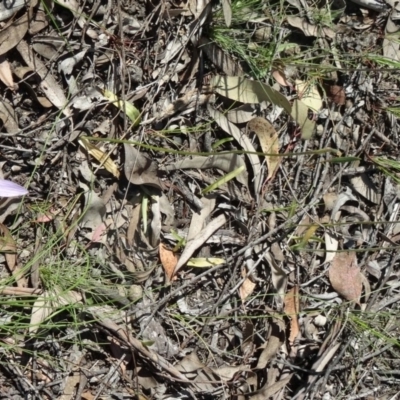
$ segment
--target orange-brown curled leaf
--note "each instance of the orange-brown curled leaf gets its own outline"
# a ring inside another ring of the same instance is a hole
[[[168,282],[170,282],[173,276],[174,270],[176,265],[178,261],[178,259],[175,253],[168,249],[161,243],[160,242],[159,248],[160,260],[164,269]]]
[[[292,345],[300,330],[298,319],[299,307],[300,309],[299,299],[298,286],[294,286],[291,290],[289,290],[285,296],[284,301],[284,310],[285,314],[291,319],[290,333],[289,341]]]
[[[336,254],[329,269],[329,277],[331,284],[335,291],[339,293],[344,298],[349,301],[353,301],[359,303],[362,291],[362,278],[359,267],[357,265],[357,260],[355,252],[341,252]]]

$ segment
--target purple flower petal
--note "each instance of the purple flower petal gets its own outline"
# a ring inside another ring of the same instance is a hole
[[[8,197],[23,196],[29,193],[28,192],[24,187],[23,187],[13,182],[6,180],[0,179],[0,197]]]

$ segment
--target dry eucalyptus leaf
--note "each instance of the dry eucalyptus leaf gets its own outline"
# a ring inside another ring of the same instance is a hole
[[[213,42],[208,39],[204,37],[201,37],[199,43],[200,48],[202,49],[213,64],[223,72],[228,75],[236,76],[240,76],[245,75],[241,66],[237,61],[233,60],[229,53],[224,51]]]
[[[14,82],[9,62],[8,61],[4,56],[0,56],[0,79],[8,88],[12,90],[16,90],[17,86]]]
[[[256,369],[264,369],[268,365],[269,361],[275,357],[281,347],[283,343],[285,334],[284,333],[286,329],[285,328],[283,321],[279,321],[279,325],[274,324],[277,320],[273,319],[270,324],[271,324],[271,331],[272,331],[267,343],[261,346],[262,350],[257,363]]]
[[[255,132],[258,137],[263,153],[269,153],[265,157],[268,168],[268,174],[267,179],[271,179],[274,175],[280,163],[280,157],[274,156],[271,154],[279,154],[279,142],[278,135],[275,129],[271,123],[264,118],[260,117],[256,117],[248,123],[248,129]]]
[[[378,191],[374,183],[371,179],[369,175],[365,173],[362,173],[351,178],[350,181],[353,189],[365,198],[376,205],[379,201],[379,196]]]
[[[284,300],[284,310],[285,314],[289,317],[290,321],[290,332],[289,341],[292,345],[300,332],[300,328],[298,320],[298,314],[300,310],[299,290],[298,286],[294,286],[293,288],[286,293]]]
[[[82,138],[78,140],[79,144],[91,155],[97,160],[100,164],[104,168],[118,179],[120,177],[120,173],[118,167],[110,157],[109,155],[108,155],[96,146],[91,143],[86,138],[82,137]]]
[[[265,257],[271,269],[271,273],[272,281],[274,288],[278,296],[275,297],[279,307],[281,310],[283,305],[283,300],[285,295],[287,284],[287,275],[285,271],[277,265],[276,261],[273,258],[269,252],[265,252]]]
[[[316,85],[305,82],[297,79],[295,84],[297,93],[302,102],[308,107],[314,111],[317,112],[322,108],[323,104],[321,96]]]
[[[230,27],[232,20],[232,11],[231,0],[222,0],[222,6],[225,22],[227,27]]]
[[[29,24],[28,13],[23,15],[23,16],[16,20],[11,20],[0,32],[0,56],[6,54],[10,50],[14,48],[23,38],[27,32]]]
[[[344,298],[349,301],[359,303],[362,291],[362,278],[360,270],[357,264],[356,252],[341,252],[336,254],[329,269],[329,277],[331,284],[335,291],[339,293]]]
[[[170,170],[191,169],[201,169],[216,168],[228,173],[242,166],[246,166],[244,162],[240,155],[236,154],[221,154],[207,157],[201,156],[196,156],[192,158],[183,159],[172,164],[165,166],[164,169],[168,171]],[[247,187],[248,185],[248,176],[247,171],[244,171],[235,178],[242,184]]]
[[[248,104],[244,104],[239,107],[232,109],[231,109],[225,114],[228,120],[233,123],[238,124],[246,123],[250,121],[250,120],[254,118],[255,110],[255,109],[252,105]]]
[[[151,218],[150,227],[151,227],[149,240],[151,245],[155,247],[159,244],[162,224],[161,217],[160,200],[160,196],[156,194],[151,194],[150,198],[151,200]],[[149,192],[153,192],[155,191],[149,188]]]
[[[216,110],[210,105],[208,105],[208,111],[210,115],[215,121],[223,130],[231,135],[241,146],[245,150],[249,152],[255,152],[255,149],[248,137],[241,132],[234,124],[230,123],[226,117],[223,114]],[[255,182],[254,181],[255,192],[258,193],[261,189],[262,175],[260,161],[257,155],[253,154],[246,154],[252,166]]]
[[[194,252],[202,246],[207,240],[211,236],[227,222],[226,217],[222,214],[210,221],[206,227],[200,231],[198,235],[194,238],[188,241],[180,257],[175,269],[174,274],[176,274],[187,262],[192,256]]]
[[[43,57],[50,60],[60,55],[66,45],[65,41],[58,37],[54,36],[36,36],[33,41],[32,46],[36,53],[37,53]]]
[[[309,108],[300,100],[296,99],[293,103],[291,114],[292,118],[298,123],[301,130],[301,137],[305,140],[310,139],[312,135],[315,128],[315,122],[310,120],[308,117]]]
[[[265,385],[254,394],[249,396],[248,399],[251,400],[264,400],[268,399],[284,388],[289,382],[292,378],[292,374],[291,373],[288,377],[281,379],[274,383],[269,382],[265,383]]]
[[[0,101],[0,119],[2,122],[5,128],[8,133],[14,133],[19,132],[19,128],[15,113],[13,108],[12,105],[5,101]]]
[[[102,223],[106,212],[106,207],[103,201],[95,192],[91,191],[87,191],[85,194],[85,203],[82,217],[80,221],[80,226],[88,228],[94,230],[99,227]],[[79,184],[85,189],[87,188],[85,184]]]
[[[39,32],[41,31],[48,26],[49,22],[48,12],[49,11],[45,12],[42,10],[37,10],[33,17],[32,21],[30,22],[29,29],[29,33],[31,36],[35,35]]]
[[[127,179],[132,183],[136,185],[148,185],[156,188],[161,190],[160,182],[158,176],[158,170],[157,163],[148,158],[143,154],[135,147],[129,144],[125,143],[124,145],[125,157],[124,172]]]
[[[174,270],[178,261],[178,258],[176,254],[172,251],[166,248],[164,244],[160,243],[159,246],[159,250],[160,260],[165,272],[167,280],[167,282],[169,282],[173,279]]]
[[[327,229],[324,234],[325,244],[326,250],[325,263],[330,262],[334,259],[336,252],[337,251],[339,242],[338,241]]]
[[[242,301],[244,302],[248,296],[250,296],[253,292],[256,285],[256,284],[247,277],[246,276],[247,273],[245,268],[243,268],[242,271],[242,277],[245,278],[242,284],[239,288],[239,295]]]
[[[327,27],[323,27],[321,28],[308,22],[304,17],[290,16],[286,18],[290,25],[299,29],[303,31],[306,36],[317,37],[323,37],[334,38],[336,34],[333,30]]]
[[[61,110],[66,116],[70,116],[72,113],[67,104],[68,102],[63,89],[58,83],[42,61],[36,57],[28,45],[26,41],[22,40],[17,44],[17,49],[26,64],[40,76],[42,80],[40,86],[46,96],[51,102],[55,106]]]
[[[8,19],[18,12],[21,9],[26,6],[26,1],[24,0],[13,0],[11,1],[0,1],[0,22]]]
[[[40,324],[48,318],[57,308],[68,305],[72,305],[78,303],[82,301],[82,295],[77,292],[72,291],[68,292],[65,292],[60,289],[54,288],[54,292],[50,293],[46,291],[39,295],[33,305],[32,310],[29,329],[29,333],[32,334],[36,332],[40,326]]]
[[[192,214],[192,217],[188,233],[186,239],[188,241],[197,237],[197,236],[206,225],[206,221],[214,210],[215,209],[216,201],[215,196],[209,195],[201,198],[202,207],[200,211]]]
[[[288,81],[284,73],[284,72],[275,69],[274,71],[273,69],[272,75],[278,83],[282,86],[290,86],[290,82],[288,82]]]
[[[266,101],[284,109],[289,115],[291,112],[291,106],[287,98],[283,95],[268,85],[242,77],[232,76],[222,76],[216,75],[212,80],[211,84],[217,93],[232,100],[244,103],[249,103],[258,104],[264,101]]]

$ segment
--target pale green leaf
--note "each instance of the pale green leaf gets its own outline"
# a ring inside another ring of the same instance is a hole
[[[265,101],[281,107],[289,114],[291,113],[291,106],[287,98],[283,95],[268,85],[242,77],[228,76],[222,76],[216,75],[213,79],[211,83],[217,93],[232,100],[244,103],[251,103],[258,104]]]

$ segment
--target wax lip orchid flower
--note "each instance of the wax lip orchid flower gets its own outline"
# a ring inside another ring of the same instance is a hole
[[[6,180],[0,179],[0,198],[3,197],[12,197],[23,196],[29,193],[28,192],[24,187],[23,187],[13,182]]]

